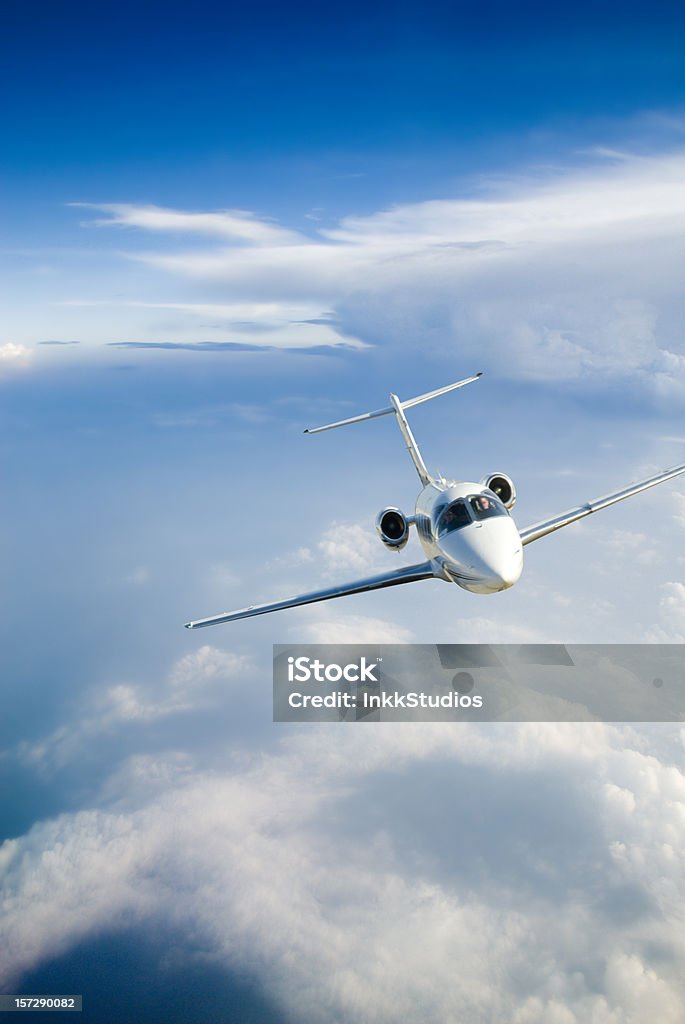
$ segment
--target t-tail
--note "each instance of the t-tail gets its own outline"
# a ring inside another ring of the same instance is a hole
[[[426,466],[417,443],[413,435],[405,414],[405,410],[476,381],[483,375],[479,372],[475,375],[435,390],[404,401],[400,400],[395,394],[389,394],[391,406],[318,427],[305,429],[305,433],[312,434],[388,415],[394,414],[417,472],[424,486],[431,482],[433,478]]]

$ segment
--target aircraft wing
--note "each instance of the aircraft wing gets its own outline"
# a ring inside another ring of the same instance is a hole
[[[429,561],[405,567],[347,584],[340,585],[271,603],[249,606],[245,608],[186,623],[186,628],[193,629],[260,615],[272,612],[340,597],[427,579],[434,577],[432,565]]]
[[[575,507],[562,514],[535,524],[519,532],[524,546],[600,510],[659,484],[667,481],[685,472],[685,465],[680,465],[664,471],[638,483],[634,483],[621,490]]]

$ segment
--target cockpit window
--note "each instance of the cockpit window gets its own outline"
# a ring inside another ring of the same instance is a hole
[[[469,496],[467,499],[476,520],[482,520],[497,516],[508,515],[507,511],[503,504],[496,497],[484,494]]]
[[[453,502],[444,509],[438,521],[437,535],[440,536],[471,524],[472,519],[464,501],[460,499]]]
[[[456,500],[442,508],[437,515],[437,536],[439,537],[472,524],[492,517],[507,516],[508,512],[502,502],[493,495],[481,493],[469,495],[465,498]]]

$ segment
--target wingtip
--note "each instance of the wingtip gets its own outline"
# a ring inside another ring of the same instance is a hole
[[[481,377],[483,376],[483,372],[481,371],[479,373],[478,371],[476,375],[477,377]]]
[[[193,622],[189,622],[184,624],[185,628],[188,629],[192,630],[194,628],[194,624]]]

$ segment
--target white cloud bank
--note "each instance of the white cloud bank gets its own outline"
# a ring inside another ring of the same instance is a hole
[[[133,259],[189,279],[194,289],[200,281],[226,298],[224,313],[218,303],[166,303],[169,311],[232,316],[231,307],[251,308],[264,342],[280,346],[382,343],[391,346],[431,347],[454,354],[460,365],[496,366],[499,373],[525,379],[573,379],[586,374],[642,380],[657,388],[685,392],[685,314],[680,268],[685,262],[685,155],[680,152],[651,157],[609,157],[587,169],[500,182],[477,197],[445,199],[399,206],[364,217],[345,217],[337,226],[305,235],[243,211],[193,212],[117,203],[94,207],[105,215],[93,223],[167,235],[163,248],[131,254]],[[178,236],[214,237],[219,243],[210,248],[179,248]],[[299,305],[314,316],[293,317],[293,308]],[[328,318],[326,325],[301,322]]]
[[[305,1022],[414,1020],[477,1024],[495,1019],[525,1024],[640,1024],[646,1020],[680,1024],[684,1011],[685,891],[681,854],[685,838],[685,776],[670,760],[682,756],[674,730],[637,732],[606,726],[527,725],[503,727],[428,726],[306,729],[292,735],[275,756],[259,756],[241,772],[197,774],[177,752],[164,759],[138,759],[110,791],[111,805],[36,825],[27,835],[0,847],[2,983],[10,986],[35,964],[101,932],[162,918],[212,949],[217,962],[256,975],[287,1018]],[[510,818],[506,847],[498,816]]]

